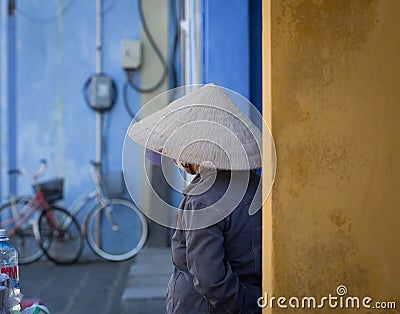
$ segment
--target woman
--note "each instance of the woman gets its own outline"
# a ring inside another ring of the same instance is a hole
[[[234,211],[221,221],[208,227],[195,230],[176,230],[172,239],[172,254],[174,270],[169,283],[167,297],[167,313],[257,313],[261,312],[257,305],[257,299],[261,294],[261,210],[250,217],[248,213],[249,205],[253,200],[259,181],[259,176],[254,172],[250,172],[249,186],[242,200]],[[180,207],[185,210],[198,210],[214,204],[226,190],[231,180],[231,171],[217,171],[217,177],[210,189],[203,193],[191,195],[191,191],[195,190],[210,175],[208,171],[194,165],[185,164],[186,171],[196,173],[195,179],[183,190],[185,197]]]
[[[174,269],[167,289],[167,313],[260,313],[261,309],[257,305],[257,300],[261,295],[261,210],[261,201],[259,195],[260,178],[253,169],[261,167],[261,156],[260,149],[261,135],[258,130],[236,105],[228,95],[215,85],[208,85],[175,101],[165,108],[131,126],[128,133],[131,138],[150,149],[161,153],[178,161],[178,165],[188,173],[195,175],[194,179],[183,191],[184,197],[178,214],[176,228],[171,244]]]

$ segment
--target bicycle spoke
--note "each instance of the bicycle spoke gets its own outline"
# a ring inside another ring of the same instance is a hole
[[[105,211],[104,210],[105,215],[108,220],[109,224],[111,227],[113,231],[117,232],[119,231],[119,227],[117,222],[113,219],[112,214],[112,205],[108,205]]]
[[[4,205],[0,209],[0,215],[2,219],[1,228],[6,229],[12,245],[17,249],[19,257],[19,264],[26,264],[31,263],[37,260],[44,254],[39,244],[36,239],[34,232],[38,220],[34,218],[35,216],[29,218],[25,215],[30,215],[30,210],[27,210],[28,198],[18,197],[16,198],[12,198],[10,202]]]
[[[41,241],[47,241],[48,245],[47,247],[42,243],[44,251],[47,257],[54,262],[60,264],[70,264],[77,261],[82,251],[83,245],[83,241],[79,224],[66,210],[58,207],[52,207],[52,214],[43,212],[39,220],[39,229]]]
[[[100,202],[89,214],[86,223],[86,236],[90,246],[96,254],[106,259],[116,261],[120,261],[128,259],[134,256],[143,246],[147,238],[147,222],[145,218],[136,207],[133,203],[122,199],[110,199],[105,208]]]

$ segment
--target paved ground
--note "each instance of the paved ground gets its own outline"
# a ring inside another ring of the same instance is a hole
[[[81,263],[69,266],[57,266],[45,260],[33,264],[20,266],[20,280],[22,293],[27,297],[33,297],[40,298],[53,314],[117,314],[122,312],[121,296],[126,286],[130,267],[135,260],[117,263],[111,262],[93,262]]]
[[[170,248],[162,248],[145,248],[139,253],[129,270],[128,279],[122,298],[123,314],[165,314],[166,308],[166,293],[168,284],[172,270],[172,265],[171,252]]]

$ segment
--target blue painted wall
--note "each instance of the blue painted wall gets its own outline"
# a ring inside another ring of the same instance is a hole
[[[95,158],[95,113],[88,108],[82,98],[82,86],[87,77],[95,71],[95,24],[96,12],[95,1],[60,0],[56,1],[33,0],[31,1],[18,1],[16,20],[16,39],[17,43],[16,56],[17,69],[16,78],[16,107],[17,165],[36,170],[39,158],[46,158],[49,162],[48,176],[60,175],[66,177],[66,188],[67,203],[90,184],[88,160]],[[251,97],[250,57],[253,53],[250,46],[250,16],[249,2],[241,0],[219,1],[204,0],[203,5],[204,29],[204,51],[203,78],[204,82],[212,82],[233,89],[247,98]],[[121,66],[121,39],[141,37],[141,30],[136,1],[128,0],[104,0],[104,71],[113,77],[120,88],[125,78]],[[105,116],[105,125],[109,124],[109,132],[106,144],[106,169],[121,170],[121,149],[126,129],[130,120],[123,107],[121,96],[113,111]],[[130,97],[133,104],[139,105],[140,95],[131,90]],[[19,190],[30,188],[23,181],[19,180]]]
[[[6,194],[13,191],[6,173],[9,167],[14,163],[16,167],[23,167],[33,172],[38,168],[40,159],[45,158],[48,162],[48,170],[43,179],[60,176],[65,178],[65,203],[67,207],[78,195],[93,188],[89,168],[89,160],[94,160],[96,155],[96,113],[88,108],[82,97],[82,87],[88,76],[95,72],[96,56],[96,1],[64,0],[32,0],[28,1],[17,1],[17,9],[15,17],[15,33],[16,49],[14,54],[7,53],[9,48],[6,40],[1,40],[0,55],[3,64],[7,55],[15,61],[17,70],[10,74],[5,69],[1,69],[0,84],[7,87],[15,74],[15,91],[2,98],[1,107],[2,134],[1,139],[1,183],[2,203]],[[137,1],[129,0],[104,0],[103,63],[103,71],[111,76],[116,82],[120,91],[126,75],[121,67],[121,39],[141,39],[141,25],[138,14]],[[126,130],[131,120],[122,103],[122,97],[119,97],[114,109],[104,116],[105,151],[104,162],[105,173],[122,171],[122,148]],[[4,11],[7,7],[2,0],[1,9],[1,34],[9,36],[8,24],[9,19]],[[20,177],[17,181],[17,193],[31,193],[31,184],[27,179]],[[140,94],[130,91],[129,98],[134,107],[140,107]],[[7,116],[14,111],[15,116]],[[15,104],[9,100],[16,99]]]
[[[96,115],[86,106],[82,96],[82,87],[87,77],[95,71],[96,51],[95,47],[96,29],[96,1],[88,0],[32,0],[28,1],[17,1],[16,26],[16,82],[15,127],[17,140],[15,144],[16,166],[34,170],[38,168],[38,159],[45,158],[50,162],[46,178],[57,176],[65,177],[65,205],[70,204],[79,194],[90,189],[92,185],[89,170],[89,160],[95,159]],[[233,89],[249,99],[253,94],[251,87],[251,47],[249,19],[253,16],[248,1],[238,0],[221,1],[211,0],[203,0],[203,82],[211,82]],[[121,67],[121,39],[140,39],[141,29],[136,0],[103,0],[105,12],[104,16],[103,59],[103,70],[116,81],[120,93],[126,75]],[[130,122],[120,96],[114,109],[104,117],[106,137],[105,171],[121,171],[122,147],[126,130]],[[13,153],[10,148],[9,135],[5,126],[1,124],[1,190],[2,196],[9,191],[9,183],[5,178],[8,162]],[[129,98],[135,112],[139,108],[141,96],[130,89]],[[30,193],[31,189],[29,182],[21,178],[17,182],[18,192]],[[7,47],[1,29],[0,34],[0,58],[4,57],[4,51]],[[8,105],[2,96],[1,114],[8,113]],[[0,69],[0,85],[7,84],[4,70]],[[0,25],[6,27],[6,15],[2,11]],[[1,9],[6,7],[2,0]],[[177,63],[178,73],[181,66]],[[2,123],[7,120],[2,116]],[[140,183],[140,173],[137,178]]]
[[[211,82],[232,89],[247,98],[250,96],[249,65],[249,1],[237,0],[224,1],[206,0],[203,2],[204,12],[204,35],[203,78],[205,82]]]
[[[96,1],[51,1],[35,0],[33,1],[18,1],[16,33],[17,47],[16,55],[17,67],[17,88],[16,119],[17,141],[17,165],[32,169],[36,169],[39,158],[46,158],[49,162],[47,177],[58,175],[66,178],[66,199],[68,203],[91,184],[88,161],[95,158],[95,113],[88,108],[82,99],[82,86],[88,76],[95,71],[96,51],[95,47],[96,29]],[[103,48],[103,70],[116,80],[119,87],[125,79],[121,64],[121,39],[140,38],[141,31],[136,2],[131,0],[105,1]],[[104,116],[105,130],[108,134],[105,146],[106,151],[105,168],[112,170],[121,170],[121,154],[125,131],[131,121],[122,104],[122,97],[112,111]],[[133,103],[140,104],[140,95],[132,92],[129,97]],[[20,190],[27,189],[22,179],[18,181]],[[57,17],[57,13],[63,8],[62,4],[66,5],[65,10]]]
[[[257,107],[260,112],[262,111],[262,0],[249,0],[249,28],[250,50],[250,62],[249,66],[250,70],[250,101]]]
[[[204,19],[203,28],[203,82],[213,82],[219,85],[232,89],[248,99],[261,111],[262,105],[262,42],[261,38],[262,34],[262,0],[237,0],[223,1],[203,0],[203,15]]]

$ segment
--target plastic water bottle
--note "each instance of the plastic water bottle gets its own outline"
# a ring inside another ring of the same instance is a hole
[[[11,313],[19,313],[20,309],[20,305],[21,297],[19,279],[18,258],[18,254],[16,250],[8,241],[6,234],[6,230],[0,228],[0,272],[9,276],[11,280],[11,287],[10,299]]]

